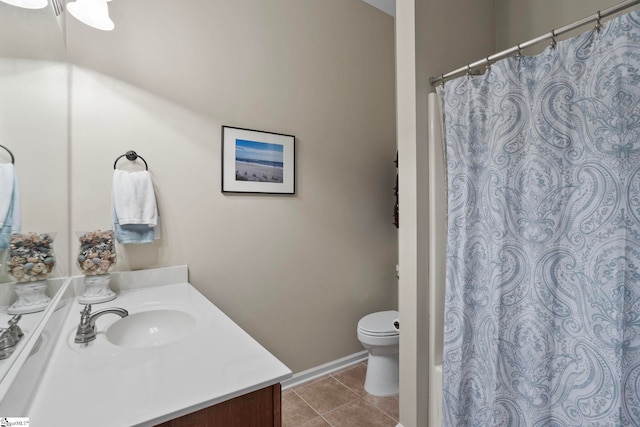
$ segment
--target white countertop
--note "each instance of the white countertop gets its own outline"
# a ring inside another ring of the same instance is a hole
[[[125,348],[110,344],[104,331],[121,317],[109,313],[99,318],[96,323],[98,334],[96,340],[88,344],[75,344],[73,340],[83,306],[75,300],[63,325],[63,329],[27,414],[33,427],[62,425],[66,427],[81,426],[151,426],[280,382],[290,377],[292,372],[187,282],[121,292],[114,301],[93,305],[93,312],[110,307],[126,308],[130,314],[155,308],[171,308],[190,310],[196,319],[195,329],[188,335],[178,341],[157,347],[141,348]]]
[[[10,370],[14,363],[20,359],[20,354],[23,348],[28,347],[27,345],[33,334],[39,332],[37,329],[43,319],[44,310],[39,312],[22,314],[18,324],[24,335],[17,344],[12,355],[5,359],[0,360],[0,399],[3,395],[3,391],[4,385],[3,381],[5,376]],[[0,307],[0,328],[8,328],[8,322],[16,315],[7,313],[8,305]],[[54,295],[63,285],[67,278],[49,279],[49,290],[50,295]],[[13,289],[13,283],[3,284],[5,287],[9,286]],[[23,355],[22,359],[26,358]]]
[[[19,354],[29,339],[31,334],[38,325],[42,317],[42,312],[35,313],[23,314],[18,324],[24,335],[15,346],[13,354],[7,358],[0,360],[0,380],[4,377],[6,373],[16,360],[15,356]],[[14,316],[14,315],[6,313],[6,307],[2,307],[0,310],[0,328],[8,328],[8,323]]]

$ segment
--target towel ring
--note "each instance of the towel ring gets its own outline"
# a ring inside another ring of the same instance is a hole
[[[0,145],[0,147],[8,152],[11,158],[11,163],[14,164],[15,164],[15,159],[13,153],[6,147],[2,145]]]
[[[129,151],[128,151],[124,154],[117,157],[114,163],[114,169],[116,169],[116,167],[118,160],[126,156],[127,160],[134,161],[138,159],[138,158],[142,160],[145,164],[145,168],[148,172],[148,165],[144,158],[136,153],[135,151],[131,150]]]

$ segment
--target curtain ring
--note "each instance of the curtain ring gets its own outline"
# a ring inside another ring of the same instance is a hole
[[[443,89],[444,88],[445,82],[445,77],[443,73],[440,77],[440,85]]]
[[[466,75],[469,76],[471,75],[471,68],[469,63],[467,66],[467,71]]]
[[[518,44],[517,47],[517,52],[516,57],[519,61],[521,59],[523,55],[522,54],[522,50],[520,44]]]
[[[552,36],[550,46],[551,49],[555,49],[557,45],[555,30],[552,29],[551,32]]]
[[[491,66],[490,56],[487,56],[486,59],[485,72],[490,70]]]
[[[596,17],[597,15],[595,28],[598,33],[602,30],[601,15],[601,11],[597,11]]]

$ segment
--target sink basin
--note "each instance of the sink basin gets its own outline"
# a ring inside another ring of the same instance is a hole
[[[196,321],[192,315],[186,312],[172,309],[155,309],[131,314],[113,323],[106,331],[106,337],[108,341],[117,346],[132,348],[145,348],[165,345],[176,341],[188,335],[195,329]]]

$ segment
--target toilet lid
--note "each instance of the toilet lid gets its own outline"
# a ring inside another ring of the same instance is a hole
[[[361,332],[372,335],[396,335],[400,333],[393,327],[394,320],[398,319],[398,311],[391,310],[389,311],[377,312],[364,316],[358,323],[358,327]]]

